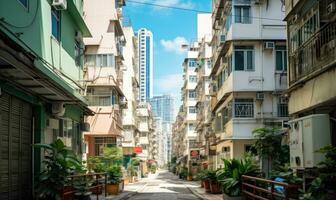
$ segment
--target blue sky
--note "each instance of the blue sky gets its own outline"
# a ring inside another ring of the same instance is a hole
[[[181,49],[181,44],[188,43],[196,38],[196,24],[197,14],[196,12],[177,10],[133,3],[126,0],[126,7],[124,7],[124,13],[125,17],[130,17],[133,28],[135,31],[143,27],[152,31],[154,36],[154,95],[158,95],[166,93],[170,93],[176,97],[175,103],[179,105],[180,103],[180,89],[182,85],[182,69],[181,65],[185,56],[185,50]],[[211,0],[135,0],[133,1],[149,3],[200,10],[211,11]]]

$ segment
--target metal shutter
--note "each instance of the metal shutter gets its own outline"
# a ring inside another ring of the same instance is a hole
[[[31,148],[32,140],[32,109],[31,105],[7,94],[3,93],[0,98],[0,199],[3,200],[30,199],[31,197],[32,185],[31,187],[32,179],[32,146]]]

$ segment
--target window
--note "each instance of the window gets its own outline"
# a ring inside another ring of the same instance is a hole
[[[196,107],[194,106],[189,106],[189,113],[192,114],[196,113]]]
[[[287,55],[286,46],[276,46],[276,52],[275,50],[276,54],[276,70],[279,71],[287,71]]]
[[[76,40],[75,41],[75,64],[78,66],[82,65],[81,64],[81,58],[80,60],[81,56],[81,47],[80,43]]]
[[[232,116],[232,104],[231,102],[221,111],[222,113],[222,124],[224,125],[229,121],[231,120]]]
[[[113,54],[97,54],[95,55],[86,55],[85,58],[85,65],[90,66],[107,67],[115,67],[115,58]]]
[[[245,152],[248,153],[256,154],[257,152],[254,146],[252,145],[245,145]]]
[[[188,127],[189,131],[194,131],[195,129],[195,128],[194,124],[190,123],[189,125],[188,123]]]
[[[194,90],[189,90],[189,98],[191,99],[195,99],[196,97],[196,91]]]
[[[253,99],[235,99],[234,106],[234,111],[235,117],[240,118],[250,118],[254,117],[254,104]]]
[[[207,60],[207,67],[210,68],[212,67],[212,62],[209,58],[209,60]]]
[[[196,59],[189,59],[188,64],[189,67],[196,67],[197,64]]]
[[[234,62],[235,70],[238,71],[249,71],[254,70],[254,47],[252,46],[235,46],[234,55]]]
[[[27,0],[17,0],[27,9],[28,9],[29,1]]]
[[[197,76],[195,75],[190,75],[189,77],[189,81],[192,82],[197,82]]]
[[[60,35],[61,37],[60,30],[60,23],[61,11],[57,10],[53,8],[51,10],[51,14],[52,30],[52,34],[58,42],[59,40],[60,42]]]
[[[95,155],[98,156],[103,154],[103,152],[104,148],[109,147],[107,148],[116,147],[117,142],[115,137],[95,137],[94,139],[95,145],[94,143],[95,149]]]
[[[278,101],[277,110],[278,117],[288,117],[288,99],[285,97],[279,97]]]
[[[250,17],[251,13],[250,14],[251,10],[250,6],[234,6],[235,18],[235,23],[240,23],[247,24],[251,23],[251,15]]]

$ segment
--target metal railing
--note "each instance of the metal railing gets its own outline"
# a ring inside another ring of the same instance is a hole
[[[278,104],[277,107],[277,116],[280,117],[287,117],[289,116],[288,111],[288,104]]]
[[[295,185],[282,182],[279,182],[262,178],[243,175],[242,178],[242,191],[243,195],[249,199],[270,200],[280,200],[280,199],[284,200],[288,200],[294,196],[298,193],[298,189],[301,188],[301,185]],[[298,198],[293,198],[296,199]]]
[[[290,71],[289,84],[292,85],[301,79],[318,71],[331,64],[336,62],[336,22],[332,22],[324,27],[307,41],[303,44],[294,52],[289,56]]]
[[[242,103],[235,102],[234,105],[234,111],[235,117],[242,118],[253,118],[254,116],[254,106],[253,102],[249,103],[250,102]]]
[[[92,193],[96,195],[96,199],[98,200],[99,199],[99,195],[103,193],[104,190],[104,192],[105,198],[107,195],[106,191],[107,179],[107,174],[105,173],[90,173],[86,174],[81,174],[69,176],[68,175],[67,179],[69,183],[66,187],[65,185],[63,189],[62,199],[72,200],[75,199],[74,195],[76,191],[74,185],[75,187],[75,182],[79,179],[84,179],[85,181],[89,181],[92,183],[87,189],[91,191]]]

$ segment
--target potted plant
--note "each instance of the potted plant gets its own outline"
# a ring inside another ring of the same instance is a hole
[[[188,172],[187,181],[192,181],[193,180],[192,175],[192,173],[190,171]]]
[[[209,188],[211,193],[213,194],[217,194],[221,193],[221,191],[219,183],[217,179],[216,171],[209,171],[207,177],[207,178],[209,182]],[[209,193],[209,190],[208,191]]]
[[[188,175],[188,168],[184,167],[183,167],[180,172],[179,174],[179,178],[182,179],[186,179]]]
[[[241,160],[233,159],[229,160],[223,159],[224,164],[224,168],[219,170],[218,170],[217,174],[218,180],[222,183],[223,195],[223,199],[228,200],[239,200],[244,198],[241,196],[242,180],[242,175],[253,175],[257,170],[257,166],[251,158],[248,157]]]
[[[68,176],[83,169],[81,162],[71,150],[67,149],[62,140],[59,139],[54,142],[50,144],[35,144],[34,147],[44,149],[44,158],[43,162],[45,166],[43,171],[39,175],[35,186],[35,190],[37,199],[73,199],[71,191],[74,189],[68,184],[67,177]]]
[[[203,181],[204,187],[206,192],[211,192],[210,183],[210,181],[211,177],[215,176],[216,172],[215,174],[215,171],[211,170],[207,170],[205,173]]]
[[[122,176],[120,166],[116,165],[113,165],[107,169],[107,179],[106,192],[114,195],[118,194],[119,190],[119,185],[121,182],[121,178]]]
[[[202,182],[201,183],[201,186],[203,189],[204,185],[204,180],[206,177],[204,176],[206,176],[205,172],[207,171],[203,170],[201,171],[195,175],[194,180]]]
[[[90,188],[91,182],[92,181],[88,180],[86,176],[82,176],[75,179],[73,183],[74,184],[75,192],[74,194],[77,200],[91,200],[90,196],[92,193],[91,191],[90,193]]]

